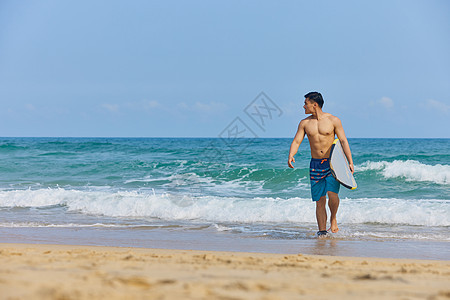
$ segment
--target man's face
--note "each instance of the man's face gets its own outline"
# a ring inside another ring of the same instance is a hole
[[[311,101],[307,98],[306,98],[304,102],[304,106],[303,107],[305,110],[305,114],[312,114],[314,111],[314,106],[315,102]]]

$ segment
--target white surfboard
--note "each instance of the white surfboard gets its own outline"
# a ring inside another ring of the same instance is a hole
[[[357,184],[349,167],[347,159],[345,155],[339,139],[335,139],[331,149],[330,158],[330,166],[332,174],[338,182],[339,182],[345,187],[352,190],[357,188]]]

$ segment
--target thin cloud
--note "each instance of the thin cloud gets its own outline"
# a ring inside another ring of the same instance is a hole
[[[33,104],[29,103],[25,105],[25,109],[29,111],[35,111],[36,109],[36,108]]]
[[[393,100],[390,98],[385,96],[381,98],[374,101],[370,101],[369,104],[370,107],[381,108],[387,111],[391,111],[393,110],[395,105]]]
[[[207,103],[197,101],[193,104],[188,104],[185,102],[181,102],[177,104],[177,107],[181,110],[185,110],[195,112],[212,113],[221,112],[227,109],[228,108],[226,104],[219,102],[211,101]]]
[[[295,101],[290,101],[290,102],[282,104],[282,109],[284,113],[288,116],[296,116],[294,117],[303,116],[304,114],[303,103],[299,101],[293,102]]]
[[[119,106],[120,105],[116,104],[105,103],[101,105],[102,108],[109,112],[113,113],[117,113],[119,110]]]
[[[392,109],[394,106],[394,102],[391,98],[387,97],[383,97],[377,101],[378,104],[387,109]]]
[[[151,101],[144,101],[144,107],[151,109],[153,108],[160,107],[161,105],[158,101],[154,100],[149,100]]]
[[[213,112],[222,111],[226,109],[228,107],[223,103],[212,101],[208,103],[204,103],[200,102],[197,101],[195,104],[195,110],[205,112]]]
[[[106,111],[110,113],[129,113],[137,110],[140,111],[146,111],[146,112],[155,110],[157,108],[162,108],[162,106],[158,101],[154,100],[142,100],[144,101],[127,102],[119,104],[113,103],[105,103],[101,104],[101,108]]]
[[[223,103],[214,101],[206,102],[195,101],[194,103],[180,102],[175,105],[175,111],[172,106],[167,105],[155,100],[143,100],[141,101],[133,101],[120,104],[108,103],[104,103],[100,106],[106,111],[112,113],[123,113],[139,111],[148,113],[157,111],[161,112],[170,113],[184,113],[188,112],[195,113],[201,113],[205,115],[215,115],[224,111],[228,109],[227,105]]]
[[[184,102],[181,102],[177,104],[177,108],[181,109],[182,110],[187,110],[191,107],[189,105]]]
[[[446,104],[447,103],[442,102],[432,99],[427,99],[426,101],[426,105],[427,107],[442,113],[447,114],[450,112],[450,105]]]
[[[129,109],[138,110],[144,110],[148,111],[149,110],[153,110],[156,108],[162,108],[162,104],[155,100],[143,100],[141,101],[130,102],[126,103],[126,105]]]

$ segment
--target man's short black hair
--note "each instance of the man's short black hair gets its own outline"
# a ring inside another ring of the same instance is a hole
[[[324,101],[321,94],[318,92],[308,92],[304,97],[310,100],[316,102],[319,106],[321,108],[323,107]]]

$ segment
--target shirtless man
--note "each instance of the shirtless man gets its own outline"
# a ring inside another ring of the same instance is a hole
[[[302,120],[298,126],[297,132],[290,147],[288,162],[289,168],[294,168],[292,163],[295,163],[294,155],[295,155],[306,134],[310,145],[312,159],[310,165],[310,172],[312,200],[316,202],[316,216],[319,229],[318,236],[327,235],[326,225],[327,221],[326,202],[327,193],[329,199],[328,204],[331,213],[330,220],[331,226],[328,230],[334,233],[339,232],[336,216],[339,205],[339,199],[338,194],[340,185],[331,174],[329,162],[330,151],[336,135],[339,139],[345,154],[348,160],[350,169],[353,174],[354,170],[352,157],[349,145],[342,126],[340,119],[328,113],[322,112],[322,107],[324,102],[321,94],[317,92],[310,92],[303,97],[305,97],[304,106],[305,114],[310,114],[312,115]]]

